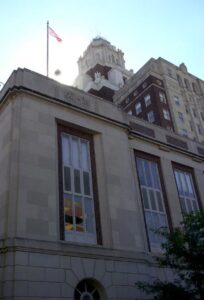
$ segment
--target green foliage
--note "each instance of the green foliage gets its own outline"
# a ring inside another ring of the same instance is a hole
[[[204,300],[204,213],[198,213],[194,214],[185,215],[184,219],[179,228],[175,228],[173,232],[168,232],[164,227],[156,232],[165,237],[165,241],[162,245],[164,252],[162,257],[156,258],[161,266],[171,268],[175,274],[177,279],[173,282],[164,282],[157,280],[151,284],[152,283],[138,282],[135,284],[141,289],[147,293],[154,293],[154,300],[179,300],[183,299],[188,300],[195,300],[200,299]]]

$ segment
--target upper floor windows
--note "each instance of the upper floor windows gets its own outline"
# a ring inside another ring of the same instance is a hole
[[[144,98],[145,102],[145,106],[148,107],[151,103],[151,97],[148,93]]]
[[[60,141],[61,147],[60,176],[62,184],[60,188],[60,210],[61,238],[68,241],[94,244],[97,240],[96,234],[95,213],[95,209],[98,205],[94,205],[95,197],[93,190],[92,165],[93,165],[91,155],[93,148],[91,136],[80,135],[73,133],[60,130]]]
[[[139,180],[142,200],[145,220],[147,233],[151,251],[152,250],[160,248],[160,245],[163,240],[164,239],[153,231],[161,227],[168,227],[168,223],[167,218],[166,211],[164,203],[163,191],[162,191],[158,164],[156,161],[148,159],[141,157],[136,154],[136,162]]]
[[[163,92],[159,92],[159,94],[160,102],[165,103],[166,103],[166,97],[164,93]]]
[[[163,109],[163,113],[164,119],[169,120],[170,120],[170,114],[168,110],[167,109]]]
[[[179,198],[181,207],[183,213],[189,213],[198,211],[199,209],[197,198],[194,185],[192,174],[192,172],[187,171],[181,168],[177,168],[175,165],[174,170],[174,171]]]
[[[136,103],[135,108],[136,115],[140,114],[142,111],[141,102],[137,102],[139,103]]]

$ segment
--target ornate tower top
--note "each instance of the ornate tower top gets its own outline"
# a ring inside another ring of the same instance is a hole
[[[76,86],[79,88],[92,93],[109,100],[112,100],[112,96],[114,92],[124,85],[125,81],[130,78],[133,74],[132,70],[129,71],[125,69],[124,53],[111,44],[111,43],[104,38],[98,36],[93,39],[78,61],[78,66],[79,74],[75,82]],[[108,96],[103,92],[109,89]]]

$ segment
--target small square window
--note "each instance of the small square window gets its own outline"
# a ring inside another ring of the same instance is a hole
[[[135,106],[136,115],[140,114],[142,111],[141,102],[138,102]]]
[[[182,128],[180,132],[182,136],[187,137],[188,137],[187,132],[187,131],[184,127],[183,130]]]
[[[169,120],[170,120],[170,114],[168,110],[164,109],[163,108],[163,113],[164,119]]]
[[[155,116],[153,111],[150,111],[147,115],[148,120],[151,124],[152,123],[155,121]]]
[[[145,102],[145,106],[148,107],[151,103],[151,98],[149,94],[147,94],[144,98]]]
[[[166,97],[164,93],[160,92],[159,93],[159,97],[161,102],[166,103]]]

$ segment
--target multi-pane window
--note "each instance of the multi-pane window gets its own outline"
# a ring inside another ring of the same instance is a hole
[[[147,117],[149,122],[152,123],[155,121],[155,116],[153,111],[149,111],[151,112],[148,112]]]
[[[175,178],[180,201],[181,208],[183,213],[189,213],[198,211],[199,209],[196,193],[191,172],[186,171],[179,169],[178,170],[175,166],[174,170]]]
[[[136,157],[136,162],[139,179],[140,186],[144,212],[145,219],[148,238],[151,250],[159,248],[162,241],[163,241],[162,237],[153,231],[161,227],[168,227],[167,217],[164,202],[159,173],[158,166],[157,162],[155,161],[139,157]]]
[[[170,114],[168,110],[167,109],[163,109],[163,115],[166,120],[170,120]]]
[[[151,103],[151,97],[148,93],[144,98],[145,102],[145,106],[148,107]]]
[[[166,97],[164,93],[163,92],[159,92],[159,96],[160,100],[162,103],[166,103]]]
[[[136,115],[137,115],[142,112],[141,102],[138,102],[135,106]]]
[[[64,236],[65,240],[79,242],[92,243],[96,243],[95,221],[93,200],[92,181],[91,163],[90,156],[90,147],[89,140],[63,132],[61,134],[62,156],[63,192],[64,232]]]

